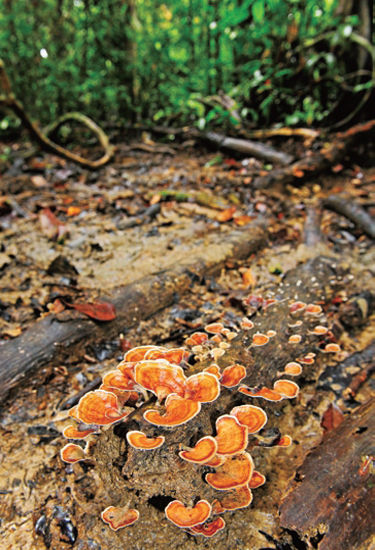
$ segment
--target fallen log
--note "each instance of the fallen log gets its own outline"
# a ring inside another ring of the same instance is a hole
[[[64,322],[64,315],[56,315],[52,314],[37,322],[23,334],[2,346],[0,362],[0,378],[2,382],[0,389],[0,402],[6,398],[10,391],[22,382],[29,381],[33,373],[45,365],[50,364],[57,360],[61,362],[75,354],[82,354],[82,349],[90,342],[114,337],[128,328],[135,325],[142,319],[146,319],[176,301],[178,294],[186,292],[194,281],[220,269],[228,259],[245,259],[265,244],[267,235],[263,227],[254,225],[240,231],[234,231],[227,235],[223,243],[223,235],[209,237],[206,244],[211,253],[204,258],[200,256],[188,259],[185,264],[175,267],[156,275],[150,275],[115,291],[106,300],[114,304],[117,312],[116,320],[105,323],[96,322],[76,312],[71,313],[69,320]]]
[[[250,403],[260,406],[267,411],[269,422],[260,436],[251,437],[247,450],[256,456],[256,469],[272,477],[273,464],[262,456],[263,446],[270,446],[278,442],[281,436],[278,426],[280,417],[291,412],[290,406],[285,401],[273,402],[258,399],[254,400],[238,391],[238,386],[231,389],[222,388],[220,396],[214,403],[205,403],[199,415],[189,422],[174,429],[152,426],[143,419],[143,413],[150,408],[160,407],[152,398],[131,413],[126,421],[100,434],[92,451],[92,456],[96,464],[96,469],[109,496],[105,505],[120,506],[131,499],[131,505],[141,511],[141,519],[133,528],[131,533],[125,529],[119,532],[115,541],[117,546],[126,546],[132,539],[141,540],[146,548],[158,534],[161,512],[169,501],[176,498],[185,503],[192,503],[198,499],[207,499],[210,503],[224,495],[204,482],[204,473],[210,471],[207,467],[183,461],[178,457],[178,451],[186,447],[193,447],[199,438],[205,435],[215,436],[214,422],[221,415],[229,413],[234,406]],[[253,318],[254,328],[250,331],[240,331],[225,354],[216,361],[222,369],[236,362],[246,366],[246,377],[241,383],[256,390],[262,387],[272,388],[272,384],[279,379],[287,363],[305,357],[308,352],[319,353],[318,340],[308,330],[324,320],[304,313],[291,314],[290,305],[295,300],[319,303],[325,308],[333,294],[344,282],[337,280],[340,272],[332,258],[317,258],[289,272],[280,285],[270,290],[266,298],[276,300],[272,304],[264,302],[264,308]],[[215,548],[222,550],[228,548],[228,540],[235,540],[239,547],[250,547],[249,543],[258,531],[257,513],[277,514],[279,500],[271,490],[274,497],[257,495],[253,506],[231,516],[228,521],[230,533],[215,537]],[[125,436],[128,430],[141,430],[151,437],[162,434],[165,438],[163,446],[150,453],[142,453],[127,445]],[[178,531],[164,521],[161,526],[165,539],[173,537],[176,547],[187,549],[195,547],[188,534]],[[316,380],[326,356],[322,354],[314,363],[304,366],[303,379]],[[252,345],[254,332],[265,334],[270,330],[275,331],[275,336],[269,338],[267,345],[256,347]],[[185,372],[187,376],[199,372],[212,363],[212,356],[189,366]],[[297,331],[301,336],[301,342],[293,345],[288,339]],[[296,323],[297,319],[301,321],[299,328],[288,326]],[[117,547],[107,539],[108,549]],[[163,550],[168,546],[160,545]]]
[[[312,451],[298,470],[287,495],[282,502],[280,520],[281,526],[289,530],[295,531],[309,544],[311,540],[319,541],[318,546],[319,550],[365,550],[373,547],[375,528],[374,522],[375,496],[375,486],[372,481],[373,473],[372,462],[375,456],[375,399],[372,399],[354,412],[337,427],[326,435],[321,444]]]
[[[367,235],[373,239],[375,239],[375,221],[361,206],[356,203],[352,197],[337,195],[332,195],[323,200],[323,206],[333,211],[346,217],[362,230]]]
[[[368,122],[356,125],[342,133],[337,133],[329,143],[324,145],[318,152],[309,151],[303,158],[285,167],[273,170],[264,176],[260,176],[254,180],[254,187],[258,189],[264,189],[279,184],[288,184],[286,183],[299,184],[309,178],[314,177],[328,170],[336,164],[340,162],[351,146],[368,133],[373,131],[375,127],[375,119]]]

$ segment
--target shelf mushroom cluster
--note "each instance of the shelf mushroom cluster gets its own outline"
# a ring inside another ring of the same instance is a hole
[[[170,349],[157,346],[141,346],[129,350],[117,367],[104,375],[100,389],[86,393],[70,411],[70,415],[75,422],[64,429],[63,435],[70,440],[85,440],[98,431],[100,427],[127,421],[128,415],[149,398],[149,392],[157,396],[156,408],[147,408],[143,414],[144,421],[154,427],[173,428],[191,421],[201,410],[202,404],[211,403],[218,398],[222,390],[233,390],[247,375],[245,366],[233,363],[222,370],[216,362],[230,346],[230,341],[238,336],[237,330],[229,329],[219,322],[205,326],[205,332],[197,332],[189,336],[185,342],[187,347]],[[221,516],[211,518],[225,512],[248,506],[252,500],[252,490],[266,483],[264,475],[255,470],[252,458],[247,451],[249,435],[257,434],[267,423],[267,415],[262,408],[249,404],[243,404],[216,418],[216,435],[204,435],[192,448],[186,447],[179,451],[180,459],[201,466],[208,466],[214,470],[205,475],[205,482],[221,494],[210,503],[206,500],[200,500],[190,507],[178,500],[171,501],[165,509],[165,515],[172,523],[194,535],[212,536],[224,528],[225,522]],[[238,391],[253,398],[261,398],[271,401],[296,398],[299,391],[298,385],[291,380],[280,378],[273,383],[273,388],[239,386]],[[101,514],[103,520],[114,530],[133,524],[139,517],[138,511],[127,506],[123,507],[108,506]],[[166,438],[160,434],[151,438],[141,431],[131,430],[126,435],[127,443],[137,450],[149,452],[156,450],[164,444]],[[69,464],[89,458],[87,442],[86,447],[70,442],[61,449],[61,459]],[[187,377],[183,369],[190,354],[189,347],[198,361],[209,358],[215,361],[198,373]],[[301,364],[312,364],[316,354],[310,353],[287,364],[279,375],[298,376],[302,371]],[[321,306],[295,301],[290,307],[290,315],[294,317],[301,313],[312,316],[321,316]],[[271,329],[267,334],[253,333],[250,347],[265,346],[277,333]],[[238,329],[249,331],[255,327],[251,319],[243,318]],[[325,335],[328,329],[318,324],[310,333],[317,336]],[[289,446],[292,442],[290,436],[284,435],[275,443],[280,446]],[[323,351],[328,352],[337,351],[337,344],[329,343]],[[289,338],[289,343],[298,344],[302,338]],[[301,325],[293,319],[293,327]]]

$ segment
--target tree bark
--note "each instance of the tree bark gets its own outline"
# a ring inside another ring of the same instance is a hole
[[[318,550],[352,550],[370,548],[370,541],[374,542],[374,532],[375,486],[371,479],[372,466],[371,461],[366,471],[362,471],[365,465],[366,457],[375,457],[375,398],[359,408],[338,426],[327,434],[320,445],[313,450],[299,469],[287,495],[281,506],[281,526],[297,532],[307,541],[318,536],[319,540]]]

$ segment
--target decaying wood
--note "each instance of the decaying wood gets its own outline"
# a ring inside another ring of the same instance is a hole
[[[180,499],[185,502],[193,501],[197,496],[211,500],[219,495],[203,481],[201,467],[180,461],[177,453],[181,445],[193,446],[202,435],[215,435],[213,425],[217,417],[230,411],[233,406],[251,402],[250,398],[238,392],[236,387],[229,391],[223,388],[220,396],[215,402],[204,405],[196,418],[184,425],[171,430],[152,426],[142,419],[145,408],[155,408],[155,403],[142,405],[132,414],[130,422],[124,422],[102,434],[93,450],[98,472],[113,499],[117,502],[124,501],[129,490],[133,496],[134,504],[146,504],[149,498],[164,496]],[[326,304],[339,284],[336,278],[339,272],[333,259],[320,257],[310,261],[289,272],[282,283],[274,291],[277,302],[253,318],[255,326],[251,332],[243,331],[231,342],[231,346],[217,362],[222,368],[236,362],[246,366],[247,375],[243,382],[251,387],[265,386],[271,388],[274,381],[278,379],[286,363],[304,356],[307,352],[316,351],[316,339],[308,330],[317,323],[316,318],[302,315],[298,317],[303,321],[299,329],[287,327],[297,319],[289,314],[289,299]],[[159,449],[145,455],[125,446],[124,436],[128,430],[140,430],[150,435],[163,433],[167,442]],[[266,432],[259,444],[263,445],[278,438],[277,418],[285,406],[285,402],[273,403],[263,400],[255,401],[270,414]],[[251,333],[258,331],[264,333],[271,329],[277,332],[265,347],[250,347],[252,340]],[[304,379],[315,380],[323,359],[319,358],[315,364],[306,366],[304,370]],[[189,367],[186,375],[196,373],[213,362],[210,357]],[[289,336],[297,331],[303,336],[299,345],[288,344]],[[248,450],[259,443],[253,437]],[[134,490],[138,490],[139,495],[134,498]],[[117,463],[117,468],[111,467]]]
[[[352,197],[337,195],[332,195],[322,201],[324,206],[344,216],[353,222],[366,234],[375,240],[375,220],[359,205],[354,201]]]
[[[60,363],[75,353],[80,353],[85,346],[91,342],[114,337],[127,328],[135,325],[142,319],[148,318],[174,302],[179,294],[187,291],[192,284],[192,282],[220,269],[229,258],[245,259],[266,243],[267,233],[262,226],[254,225],[242,230],[234,231],[226,236],[225,243],[221,235],[208,238],[206,244],[210,249],[210,259],[199,257],[187,259],[186,263],[155,275],[150,275],[115,291],[106,300],[114,304],[118,315],[115,320],[105,323],[96,322],[77,313],[76,318],[63,322],[65,316],[52,314],[37,322],[22,335],[2,346],[0,362],[0,377],[2,381],[0,392],[0,401],[6,397],[11,389],[28,380],[36,370],[47,364],[51,364],[57,357]]]
[[[30,134],[44,150],[51,152],[87,168],[92,169],[96,169],[106,164],[112,157],[114,151],[107,135],[93,120],[81,113],[75,112],[65,114],[49,126],[43,131],[29,116],[25,110],[21,102],[17,100],[12,91],[11,85],[5,70],[4,64],[0,58],[0,86],[6,94],[0,96],[0,104],[12,110],[20,119],[23,124]],[[47,135],[56,130],[68,120],[74,120],[84,125],[96,135],[100,144],[104,150],[104,155],[96,160],[87,159],[64,148],[51,140]]]
[[[277,184],[298,183],[307,178],[311,178],[323,172],[328,170],[333,166],[341,161],[350,147],[368,133],[373,131],[375,127],[375,120],[371,120],[365,123],[356,125],[342,133],[337,133],[330,143],[326,144],[320,151],[316,152],[309,151],[306,156],[290,165],[285,167],[273,170],[265,176],[260,176],[254,180],[254,186],[259,189],[267,188]]]
[[[293,157],[290,155],[277,150],[270,146],[258,142],[230,137],[214,132],[207,132],[202,135],[202,138],[210,143],[215,145],[222,149],[230,150],[249,156],[262,159],[269,162],[273,162],[284,165],[288,165],[293,161]]]
[[[375,455],[375,398],[359,408],[335,429],[327,434],[320,445],[313,450],[299,469],[288,494],[281,505],[281,525],[285,528],[296,531],[307,541],[318,536],[318,550],[350,550],[371,548],[375,541],[374,511],[375,507],[375,485],[373,481],[373,472],[371,464],[363,472],[363,467],[367,458]]]

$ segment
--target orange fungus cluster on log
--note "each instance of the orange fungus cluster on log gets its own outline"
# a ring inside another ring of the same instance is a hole
[[[170,349],[158,346],[141,346],[128,350],[117,368],[104,374],[100,389],[86,393],[69,413],[74,423],[65,428],[63,434],[67,439],[84,441],[86,447],[70,442],[60,451],[63,462],[72,463],[90,459],[88,439],[92,439],[102,426],[127,422],[129,414],[144,406],[141,422],[145,431],[129,430],[126,435],[128,445],[137,452],[156,453],[165,443],[167,432],[190,421],[219,397],[222,392],[230,392],[271,401],[296,398],[300,389],[295,382],[279,377],[285,375],[298,376],[302,371],[301,363],[307,365],[313,363],[315,354],[310,353],[286,364],[272,388],[239,386],[243,379],[246,383],[247,370],[245,365],[234,363],[222,368],[216,362],[223,356],[238,333],[236,329],[228,329],[218,322],[205,326],[205,332],[192,333],[185,341],[186,347]],[[248,506],[253,501],[252,490],[265,484],[265,476],[255,470],[253,460],[248,451],[248,438],[262,430],[267,422],[267,413],[261,408],[251,404],[244,404],[233,407],[229,413],[218,416],[215,423],[216,434],[203,434],[191,447],[180,444],[177,460],[189,462],[193,468],[208,467],[212,469],[204,477],[204,481],[218,493],[211,503],[202,498],[186,503],[174,499],[165,509],[166,519],[193,535],[211,537],[225,527],[225,522],[219,514]],[[114,530],[131,525],[139,519],[139,512],[128,505],[121,507],[109,506],[101,514],[103,520]],[[293,301],[288,307],[294,329],[302,324],[296,318],[302,315],[314,318],[321,315],[322,307]],[[270,329],[266,335],[255,330],[250,336],[250,348],[266,345],[277,333]],[[203,370],[188,377],[184,369],[192,351],[197,361],[206,361]],[[249,318],[243,318],[238,328],[246,332],[256,328]],[[309,333],[313,337],[326,335],[327,328],[317,324]],[[293,442],[289,435],[282,435],[274,444],[285,448]],[[322,351],[326,353],[337,352],[340,348],[335,343],[328,343]],[[298,345],[302,338],[290,333],[288,342]],[[151,406],[144,405],[152,395],[155,403]]]

